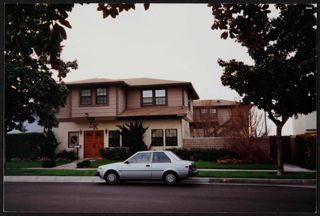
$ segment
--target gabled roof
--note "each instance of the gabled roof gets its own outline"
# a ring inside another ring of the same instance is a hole
[[[68,82],[65,84],[68,86],[81,86],[93,84],[121,84],[130,87],[156,87],[163,86],[161,87],[172,86],[187,86],[189,91],[190,91],[194,99],[199,99],[199,97],[193,86],[191,82],[180,81],[168,80],[161,79],[145,78],[139,78],[117,79],[95,78],[91,78],[93,79],[88,79],[76,81]]]
[[[233,106],[238,105],[241,103],[234,101],[219,99],[215,99],[217,100],[195,100],[193,101],[193,105],[194,107],[198,107],[215,106]]]

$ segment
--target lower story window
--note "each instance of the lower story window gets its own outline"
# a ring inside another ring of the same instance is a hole
[[[161,129],[152,129],[151,132],[152,142],[152,146],[163,146],[163,130]]]
[[[166,146],[176,146],[178,145],[177,140],[177,129],[166,129],[165,132]]]
[[[109,147],[120,147],[120,131],[118,130],[113,130],[109,131]]]
[[[79,132],[69,132],[68,135],[68,148],[72,148],[78,145],[79,145]]]

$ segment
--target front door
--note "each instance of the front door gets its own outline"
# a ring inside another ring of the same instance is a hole
[[[85,131],[84,134],[84,158],[92,158],[100,157],[100,152],[99,152],[104,146],[104,135],[103,131]]]

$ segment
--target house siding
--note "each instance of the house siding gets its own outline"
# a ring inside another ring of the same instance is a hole
[[[66,103],[64,107],[59,107],[57,114],[56,112],[56,116],[59,120],[59,118],[70,118],[71,108],[71,93],[70,93],[67,98],[67,99]]]
[[[93,93],[93,97],[92,101],[93,105],[84,106],[80,106],[80,95],[79,88],[74,89],[72,92],[72,116],[70,116],[74,118],[77,117],[85,117],[85,113],[87,113],[92,117],[104,117],[115,116],[116,114],[116,87],[112,86],[108,88],[108,94],[109,104],[107,105],[95,105],[95,96]]]
[[[140,89],[128,89],[127,94],[127,107],[128,109],[139,108],[141,107],[140,96]]]
[[[168,105],[169,106],[182,106],[183,99],[182,98],[181,89],[183,88],[179,87],[175,87],[177,88],[167,88]]]
[[[126,92],[124,88],[118,87],[118,114],[122,113],[126,108]]]

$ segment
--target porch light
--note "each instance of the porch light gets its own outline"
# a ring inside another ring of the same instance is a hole
[[[81,136],[82,134],[82,130],[81,128],[79,132],[80,134]]]

